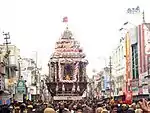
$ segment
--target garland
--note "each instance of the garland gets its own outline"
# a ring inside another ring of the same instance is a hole
[[[62,72],[64,71],[61,65],[61,61],[62,61],[64,60],[60,60],[59,63],[59,78],[60,82],[64,82],[71,83],[76,82],[78,73],[79,63],[80,62],[76,62],[73,76],[73,80],[63,80],[63,75],[62,77],[63,73]]]

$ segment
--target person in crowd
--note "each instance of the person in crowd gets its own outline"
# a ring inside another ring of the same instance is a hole
[[[83,113],[83,110],[82,109],[78,109],[75,113]]]
[[[73,109],[74,113],[76,113],[77,109],[77,105],[73,105]]]
[[[131,106],[132,109],[133,107],[133,110],[136,110],[136,103],[132,103]]]
[[[118,105],[111,105],[111,108],[110,113],[121,113],[123,112],[121,111],[118,112]]]
[[[22,103],[20,106],[20,113],[27,113],[26,106],[26,104]]]
[[[13,105],[10,105],[9,107],[10,113],[13,113],[13,109],[14,109]]]
[[[68,108],[70,112],[71,113],[75,113],[71,105],[67,105],[70,106]]]
[[[108,110],[104,109],[100,112],[103,113],[108,113]]]
[[[27,108],[27,113],[32,113],[33,107],[32,105],[28,105]]]
[[[82,107],[83,113],[92,113],[93,109],[92,111],[92,108],[91,108],[85,104],[83,104]]]
[[[144,99],[140,100],[142,101],[139,101],[140,108],[142,109],[144,113],[150,113],[150,106],[148,106],[148,102]]]
[[[143,113],[143,111],[140,107],[139,103],[137,103],[135,111],[135,113]]]
[[[136,104],[134,105],[129,105],[128,110],[127,108],[127,113],[135,113],[135,109],[137,109],[133,107],[137,105]]]
[[[64,103],[61,102],[59,105],[59,109],[55,112],[58,113],[70,113],[70,111],[66,108],[65,107]]]
[[[20,107],[19,106],[15,106],[15,110],[14,111],[15,113],[19,113],[20,111]]]
[[[102,106],[103,106],[101,102],[98,102],[97,105],[96,113],[101,113],[102,109],[103,110]]]
[[[52,108],[46,108],[44,111],[44,113],[56,113],[56,111]]]

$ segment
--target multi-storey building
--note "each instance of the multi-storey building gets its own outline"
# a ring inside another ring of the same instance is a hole
[[[0,83],[1,87],[1,91],[4,93],[0,94],[2,101],[1,99],[0,102],[1,100],[3,105],[4,104],[8,102],[10,97],[12,97],[14,93],[15,95],[15,89],[18,77],[18,59],[20,55],[20,50],[14,45],[8,45],[8,52],[6,46],[7,45],[0,45],[0,50],[1,48],[0,55],[0,69],[1,75],[0,73],[1,79],[1,85]],[[10,96],[7,98],[3,98],[3,94],[5,97],[5,95],[9,95]],[[8,94],[12,94],[10,95]]]
[[[26,82],[27,91],[27,95],[28,99],[35,99],[37,96],[38,95],[40,94],[40,74],[39,70],[36,65],[36,63],[33,59],[29,58],[22,58],[20,62],[20,72],[21,70],[20,74]]]
[[[120,41],[117,47],[113,52],[112,57],[112,74],[115,78],[115,88],[116,86],[115,91],[115,95],[118,95],[120,91],[124,90],[125,89],[124,85],[125,87],[124,83],[125,85],[125,54],[126,56],[125,51],[125,40],[123,36],[120,40]]]
[[[124,38],[123,37],[118,46],[113,53],[112,58],[113,76],[115,76],[116,80],[116,95],[118,94],[120,89],[125,89],[120,86],[124,86],[126,88],[125,91],[127,91],[131,90],[134,97],[140,94],[148,94],[148,84],[149,84],[147,79],[145,79],[148,74],[149,76],[149,52],[150,48],[149,44],[150,30],[150,24],[148,23],[143,23],[141,24],[133,27],[129,29],[126,30],[128,30]]]
[[[1,59],[4,61],[5,65],[5,74],[6,74],[5,78],[6,76],[5,81],[5,88],[8,89],[8,87],[11,91],[12,92],[14,93],[15,86],[13,85],[15,84],[18,77],[18,59],[20,55],[20,50],[14,45],[10,45],[9,44],[8,49],[10,52],[9,57],[8,55],[9,61],[8,60],[6,57],[7,52],[5,51],[7,50],[5,45],[0,45],[1,51],[2,51],[1,55]],[[9,79],[8,77],[9,75]]]

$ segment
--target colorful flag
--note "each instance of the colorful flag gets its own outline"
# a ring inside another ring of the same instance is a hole
[[[67,23],[68,21],[68,17],[64,17],[63,20],[63,22]]]

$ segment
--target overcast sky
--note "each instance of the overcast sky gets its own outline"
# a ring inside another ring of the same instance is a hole
[[[97,70],[104,66],[104,58],[109,56],[111,52],[115,47],[119,41],[120,32],[117,30],[122,27],[122,26],[125,21],[129,21],[134,22],[133,17],[126,14],[126,10],[129,8],[136,7],[139,5],[141,10],[145,10],[146,21],[150,23],[150,18],[149,14],[150,14],[149,4],[148,0],[87,0],[0,0],[0,31],[10,32],[12,44],[16,44],[21,51],[21,55],[26,57],[33,56],[33,51],[38,51],[38,58],[39,64],[41,64],[43,68],[43,72],[47,73],[47,64],[50,56],[54,49],[55,42],[60,36],[64,28],[64,24],[62,23],[62,19],[64,16],[68,16],[69,23],[69,27],[72,31],[76,39],[80,41],[82,47],[83,47],[89,61],[88,72],[89,76],[91,76],[91,72],[94,68]],[[0,40],[3,44],[3,37],[1,36]],[[137,19],[140,16],[133,16]]]

